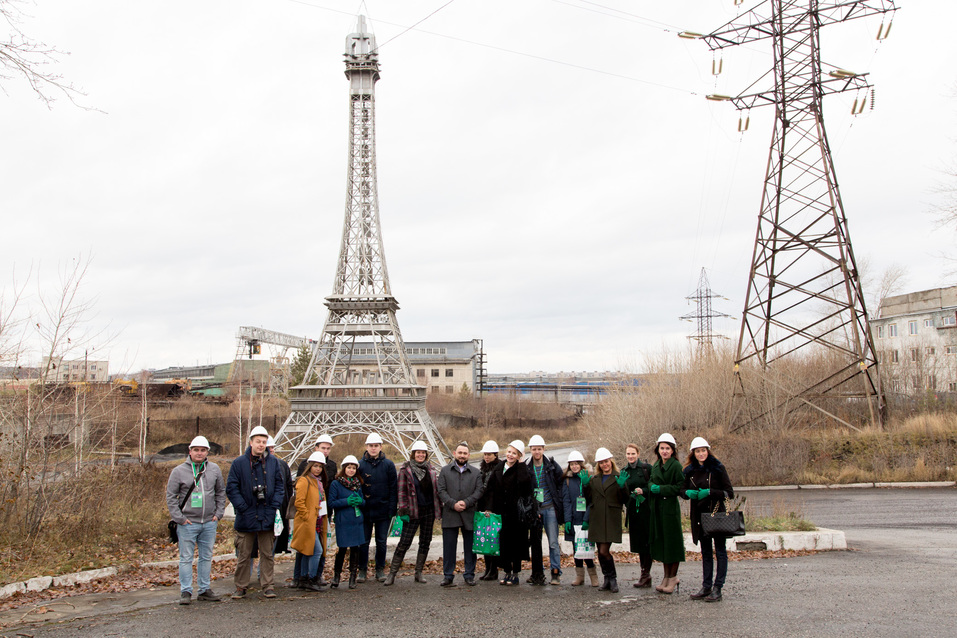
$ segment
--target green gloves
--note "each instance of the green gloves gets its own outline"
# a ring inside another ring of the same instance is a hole
[[[362,505],[363,501],[361,496],[356,493],[351,493],[347,498],[347,504],[356,507]]]
[[[639,510],[640,504],[646,500],[644,496],[642,495],[635,495],[635,509],[636,513]]]
[[[616,480],[617,485],[622,488],[625,487],[628,477],[628,475],[624,471],[619,474]]]
[[[704,499],[709,497],[710,493],[710,489],[709,488],[706,488],[698,490],[697,494],[697,498],[700,500]]]
[[[585,521],[582,523],[582,527],[583,531],[587,531],[589,529],[589,525],[588,521]]]
[[[564,526],[565,534],[569,536],[572,532],[572,526],[573,528],[572,522],[565,522]]]
[[[685,490],[685,494],[687,498],[692,500],[696,500],[699,498],[698,494],[698,490],[692,489],[688,489],[690,490]]]
[[[650,484],[649,486],[649,490],[654,494],[659,494],[661,489],[659,485],[654,484]]]
[[[402,524],[406,524],[410,522],[410,517],[407,515],[401,515],[397,517],[404,523]]]
[[[578,475],[577,475],[581,483],[584,484],[588,482],[589,478],[588,473],[586,469],[583,469],[579,471]]]

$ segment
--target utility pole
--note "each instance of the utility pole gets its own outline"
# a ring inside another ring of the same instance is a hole
[[[405,459],[413,442],[423,439],[432,452],[432,462],[445,465],[451,458],[451,452],[425,409],[426,388],[415,381],[396,318],[398,303],[391,291],[382,240],[378,205],[375,151],[375,105],[374,86],[380,76],[375,36],[366,29],[365,16],[359,16],[356,31],[346,38],[345,61],[350,87],[348,174],[344,227],[333,292],[325,301],[329,313],[302,383],[290,389],[291,413],[276,436],[277,450],[290,463],[312,448],[319,434],[338,435],[377,433]],[[371,349],[375,366],[368,370],[369,355],[356,349]]]
[[[782,415],[807,407],[856,430],[849,420],[854,404],[866,406],[864,419],[880,427],[885,416],[885,400],[881,385],[877,356],[823,118],[823,97],[833,93],[856,92],[861,111],[870,88],[865,75],[834,67],[822,70],[819,35],[820,28],[876,14],[891,20],[896,7],[892,0],[768,0],[709,34],[681,34],[704,39],[712,51],[768,39],[772,41],[774,89],[735,97],[712,95],[708,99],[731,101],[740,111],[771,104],[775,109],[775,121],[735,362],[731,430],[759,421],[771,423]],[[814,353],[823,368],[797,381],[787,365]],[[881,41],[891,29],[883,21],[876,37]],[[759,396],[785,396],[782,401],[760,402]]]

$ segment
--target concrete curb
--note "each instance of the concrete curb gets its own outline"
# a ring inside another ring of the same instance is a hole
[[[936,482],[871,482],[844,484],[808,484],[769,486],[755,486],[735,487],[735,492],[790,490],[861,489],[884,488],[944,488],[957,486],[957,481],[940,481]]]

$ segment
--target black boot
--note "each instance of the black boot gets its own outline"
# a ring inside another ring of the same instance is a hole
[[[690,598],[696,600],[704,599],[712,593],[712,587],[708,587],[702,586],[697,593],[690,594]]]
[[[426,560],[427,556],[426,554],[420,554],[422,553],[416,555],[416,560],[414,576],[414,581],[417,583],[427,583],[422,574]]]
[[[319,592],[325,590],[325,587],[319,585],[317,578],[311,578],[304,581],[303,580],[302,589]]]
[[[722,600],[722,587],[718,586],[715,586],[704,600],[707,602],[716,602]]]
[[[348,586],[349,589],[355,589],[357,585],[358,568],[350,566],[350,576]]]
[[[608,590],[612,593],[618,593],[619,589],[616,577],[610,577],[608,580]]]
[[[610,589],[610,578],[606,576],[603,576],[603,581],[601,585],[598,587],[599,591],[606,591]]]
[[[338,588],[340,581],[341,572],[337,568],[334,572],[333,578],[330,585],[333,588]]]

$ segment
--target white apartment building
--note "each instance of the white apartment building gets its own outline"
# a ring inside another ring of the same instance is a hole
[[[879,317],[870,321],[882,371],[886,393],[909,394],[940,391],[957,392],[957,286],[916,292],[885,298],[882,304]]]
[[[80,382],[101,383],[109,381],[109,360],[94,360],[90,359],[68,360],[61,357],[53,360],[54,366],[51,371],[51,376],[49,381],[58,384]],[[48,357],[44,357],[42,368],[46,368]]]

